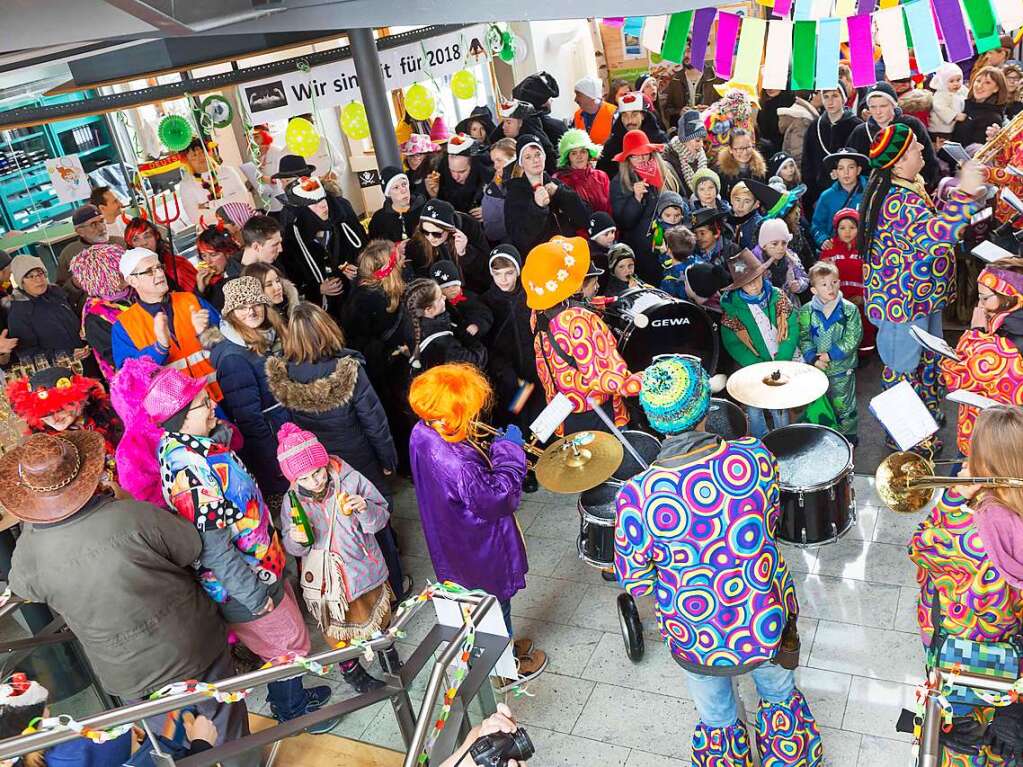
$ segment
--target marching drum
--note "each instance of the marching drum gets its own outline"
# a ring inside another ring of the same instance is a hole
[[[717,328],[703,309],[694,303],[677,299],[662,291],[648,286],[626,290],[605,310],[605,318],[618,339],[618,350],[632,371],[642,370],[649,366],[655,356],[663,354],[686,354],[698,357],[710,376],[715,375],[719,353]]]
[[[748,420],[744,410],[731,401],[719,398],[711,398],[705,429],[708,433],[716,434],[727,440],[733,440],[748,436],[749,432]]]
[[[777,536],[782,541],[801,546],[809,546],[833,543],[846,533],[856,520],[852,449],[848,441],[839,433],[829,428],[813,424],[796,424],[772,430],[762,440],[778,461],[781,513]]]
[[[605,570],[612,567],[614,554],[614,531],[616,512],[615,499],[621,484],[609,481],[582,493],[578,501],[578,509],[580,516],[580,533],[577,543],[579,557],[589,565]]]

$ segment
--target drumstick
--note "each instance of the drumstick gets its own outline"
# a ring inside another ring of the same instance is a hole
[[[649,465],[615,425],[602,408],[592,397],[588,397],[587,401],[591,407],[610,430],[613,435],[622,443],[624,447],[636,461],[644,470],[648,469]]]

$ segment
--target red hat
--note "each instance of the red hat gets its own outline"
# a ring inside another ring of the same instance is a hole
[[[624,137],[622,150],[612,158],[614,162],[623,162],[633,155],[649,154],[663,151],[664,144],[651,144],[646,134],[641,130],[629,130]]]
[[[860,218],[858,210],[854,208],[842,208],[834,214],[832,222],[834,228],[837,229],[838,224],[843,220],[848,219],[853,219],[859,226]]]

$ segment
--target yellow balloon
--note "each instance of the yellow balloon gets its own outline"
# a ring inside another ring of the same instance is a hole
[[[451,81],[451,88],[453,95],[460,99],[466,100],[470,99],[475,95],[476,89],[476,79],[473,73],[468,70],[460,70],[453,75]]]
[[[419,83],[411,86],[405,94],[405,104],[407,112],[413,119],[420,120],[427,120],[433,115],[435,104],[433,95],[427,87]]]
[[[370,133],[365,106],[360,102],[351,102],[344,107],[341,111],[341,127],[345,134],[350,138],[356,140],[361,140],[369,137]]]
[[[286,146],[294,153],[307,158],[315,154],[320,146],[320,137],[317,133],[313,124],[304,118],[296,118],[290,120],[286,128],[285,139]]]

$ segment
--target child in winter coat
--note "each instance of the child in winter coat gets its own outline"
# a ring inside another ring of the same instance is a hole
[[[831,262],[837,267],[840,277],[840,287],[844,298],[858,307],[861,316],[863,331],[860,352],[866,353],[874,349],[876,330],[873,324],[866,321],[863,276],[863,261],[857,249],[857,239],[859,228],[859,212],[853,208],[845,208],[837,212],[833,219],[833,234],[824,244],[820,256],[821,261]]]
[[[788,246],[793,237],[783,219],[768,219],[761,224],[758,239],[758,247],[754,252],[762,262],[768,264],[771,284],[782,289],[794,307],[800,306],[798,295],[807,289],[809,282],[807,275],[798,256]]]
[[[388,626],[392,594],[388,584],[388,569],[375,535],[387,527],[389,512],[386,500],[371,482],[340,458],[328,455],[325,446],[312,434],[287,421],[279,430],[277,455],[281,470],[291,485],[283,500],[280,518],[285,550],[302,560],[302,594],[309,612],[315,619],[329,644],[368,639]],[[342,674],[353,687],[377,688],[384,684],[361,669],[358,658],[341,663]],[[389,661],[397,658],[392,648]]]
[[[493,316],[490,310],[475,293],[463,291],[461,279],[457,268],[453,262],[444,260],[433,263],[430,274],[440,287],[453,323],[470,336],[482,338],[487,335],[493,322]]]
[[[671,227],[682,224],[688,216],[689,210],[688,206],[682,197],[677,193],[667,190],[661,192],[657,202],[655,217],[651,227],[651,249],[662,261],[667,249],[664,240],[664,234]]]
[[[737,245],[741,248],[753,249],[757,244],[757,233],[763,217],[758,208],[757,201],[745,183],[740,181],[732,188],[730,196],[731,206],[731,214],[728,221],[734,232],[734,239]]]
[[[452,362],[469,362],[482,369],[486,366],[487,352],[480,339],[454,324],[445,297],[438,283],[433,278],[419,278],[410,284],[406,293],[406,315],[409,321],[411,334],[407,344],[410,351],[410,362],[414,376],[436,365]]]
[[[858,443],[857,431],[858,419],[855,392],[855,373],[858,358],[856,353],[862,337],[862,324],[858,308],[841,295],[839,269],[831,262],[821,261],[811,267],[809,276],[812,298],[810,303],[800,308],[798,316],[799,334],[799,350],[804,361],[815,366],[827,374],[829,382],[827,397],[837,416],[838,430],[854,445]]]
[[[763,279],[768,266],[760,262],[752,252],[745,250],[727,262],[733,283],[720,301],[723,313],[721,330],[723,346],[740,368],[757,363],[778,360],[792,360],[797,351],[798,333],[797,314],[784,292]],[[751,435],[759,438],[766,434],[768,429],[764,410],[747,405]],[[789,413],[785,410],[770,410],[774,427],[789,425]]]
[[[615,244],[617,235],[617,228],[614,220],[609,214],[599,210],[590,217],[588,228],[588,241],[591,263],[602,269],[606,272],[608,268],[607,257],[608,250]]]
[[[703,208],[714,209],[727,213],[731,212],[730,205],[720,197],[721,185],[720,177],[712,168],[704,167],[694,173],[691,180],[694,190],[690,200],[690,206],[692,210]]]
[[[930,87],[935,91],[931,108],[928,129],[933,139],[940,139],[942,143],[950,137],[957,123],[966,120],[965,107],[968,90],[965,86],[962,69],[956,63],[944,63],[937,69],[930,82]]]
[[[693,255],[696,248],[696,242],[695,235],[687,228],[683,226],[676,226],[669,229],[665,235],[665,243],[667,247],[668,257],[664,263],[664,277],[659,287],[666,292],[680,299],[697,300],[691,294],[685,277],[686,269],[698,261]]]

